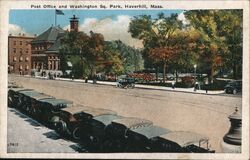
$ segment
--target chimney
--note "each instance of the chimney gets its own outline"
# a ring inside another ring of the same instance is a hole
[[[79,21],[77,17],[76,17],[74,14],[72,18],[70,18],[70,31],[73,31],[78,32],[78,25]]]

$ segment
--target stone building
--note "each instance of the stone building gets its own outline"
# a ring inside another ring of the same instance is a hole
[[[20,34],[16,36],[10,34],[8,37],[8,72],[11,73],[19,74],[23,75],[27,75],[31,73],[31,42],[34,38],[35,37],[31,37],[24,35],[26,34]]]

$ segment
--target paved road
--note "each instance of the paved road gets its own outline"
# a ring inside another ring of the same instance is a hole
[[[227,117],[233,112],[236,106],[241,109],[242,103],[242,98],[238,96],[208,95],[195,94],[169,91],[140,89],[121,89],[113,86],[88,84],[76,82],[59,81],[51,80],[45,80],[23,77],[16,77],[11,74],[10,79],[14,80],[25,87],[35,89],[38,91],[43,92],[56,97],[71,100],[76,103],[93,107],[111,109],[117,111],[120,115],[132,117],[138,117],[145,118],[154,122],[154,124],[173,130],[178,130],[191,131],[199,133],[209,137],[212,147],[217,152],[221,152],[220,145],[222,138],[229,128],[230,124]]]

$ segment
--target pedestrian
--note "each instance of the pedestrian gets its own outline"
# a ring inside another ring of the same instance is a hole
[[[172,81],[172,89],[175,89],[175,81]]]
[[[205,81],[205,88],[207,94],[208,92],[208,78],[206,78]]]

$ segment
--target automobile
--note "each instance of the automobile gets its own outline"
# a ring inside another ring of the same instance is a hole
[[[83,120],[82,116],[78,115],[80,114],[86,110],[88,110],[91,108],[87,106],[77,105],[73,105],[72,107],[64,108],[61,109],[61,112],[56,116],[58,117],[54,117],[54,124],[56,132],[62,135],[66,136],[70,136],[75,139],[79,139],[79,132],[78,134],[79,128],[79,122]],[[90,118],[92,117],[88,116],[84,119]]]
[[[91,128],[90,123],[94,117],[104,115],[116,115],[117,113],[113,111],[105,109],[95,108],[88,107],[88,106],[87,106],[78,105],[67,108],[63,108],[57,118],[55,126],[56,126],[56,131],[61,134],[67,136],[69,136],[75,140],[77,140],[81,138],[85,140],[89,138],[89,132]]]
[[[56,119],[61,111],[61,109],[68,107],[72,107],[73,106],[73,102],[68,100],[63,99],[49,98],[44,98],[46,99],[41,99],[37,101],[37,111],[38,119],[52,127],[54,127],[54,119]]]
[[[152,145],[151,143],[152,152],[161,152],[182,153],[212,153],[216,152],[214,150],[210,150],[209,145],[209,139],[206,137],[197,133],[185,131],[174,131],[166,134],[162,135],[152,138]]]
[[[113,120],[105,129],[105,139],[103,143],[102,144],[102,152],[123,152],[127,151],[128,143],[128,137],[127,133],[129,133],[129,131],[132,131],[138,128],[144,127],[148,127],[153,125],[153,122],[149,121],[149,120],[133,117],[123,117],[125,118],[117,119]]]
[[[20,109],[22,102],[19,92],[22,91],[32,91],[32,89],[29,89],[21,87],[19,88],[9,88],[8,91],[8,106],[10,107],[14,107]]]
[[[230,94],[237,94],[237,93],[242,91],[242,81],[241,80],[238,80],[234,81],[230,81],[225,87],[225,93]]]
[[[125,117],[119,115],[113,114],[101,114],[99,115],[93,116],[93,118],[91,120],[87,121],[85,126],[89,126],[84,129],[88,131],[87,136],[88,141],[89,139],[88,147],[91,152],[102,152],[102,145],[106,139],[105,133],[105,129],[112,121],[116,119],[121,119]]]
[[[153,138],[158,136],[166,134],[172,131],[170,130],[159,126],[153,125],[154,126],[141,127],[131,130],[128,131],[126,135],[127,137],[127,145],[126,152],[152,152],[153,149],[151,143]]]
[[[126,78],[118,79],[117,84],[116,86],[120,88],[134,88],[135,86],[135,79],[133,78],[128,77]]]
[[[40,100],[45,99],[53,99],[55,98],[49,95],[32,90],[27,90],[29,91],[21,91],[19,92],[22,103],[22,107],[24,111],[25,111],[32,116],[36,118],[37,118],[38,114],[39,114],[38,110],[38,106],[37,102]]]

